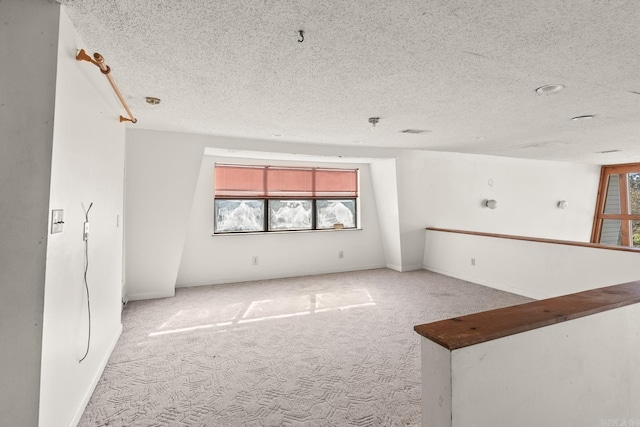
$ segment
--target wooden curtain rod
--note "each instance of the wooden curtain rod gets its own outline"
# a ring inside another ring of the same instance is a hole
[[[137,121],[121,93],[115,83],[110,74],[111,70],[110,67],[104,64],[104,58],[99,53],[95,52],[92,59],[82,48],[78,53],[76,57],[77,61],[87,61],[97,66],[106,77],[119,100],[129,116],[129,118],[120,116],[120,122],[127,121],[134,123],[138,122]]]

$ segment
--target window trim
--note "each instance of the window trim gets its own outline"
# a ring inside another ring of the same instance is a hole
[[[636,220],[640,220],[640,214],[636,215],[622,212],[629,212],[629,200],[628,181],[627,174],[632,173],[640,173],[640,163],[606,165],[601,168],[599,185],[591,237],[591,242],[599,244],[600,242],[604,220],[617,220],[621,221],[621,227],[622,241],[620,246],[633,248],[633,243],[630,226],[631,221]],[[619,175],[620,210],[621,214],[605,214],[604,212],[608,190],[610,175]]]

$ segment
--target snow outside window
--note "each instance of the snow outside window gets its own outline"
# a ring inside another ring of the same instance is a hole
[[[253,232],[264,231],[264,210],[265,200],[237,200],[215,199],[215,210],[214,233],[245,232]]]
[[[332,229],[336,223],[342,224],[344,228],[356,228],[356,206],[354,198],[349,200],[316,200],[317,222],[317,229]]]
[[[269,200],[269,230],[312,230],[312,200]]]

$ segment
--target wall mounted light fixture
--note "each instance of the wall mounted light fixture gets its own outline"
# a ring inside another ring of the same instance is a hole
[[[376,126],[378,122],[379,124],[380,118],[378,117],[370,117],[368,120],[369,123],[373,125],[372,126],[371,130],[374,131],[376,130]]]
[[[565,200],[560,200],[562,201],[558,201],[557,206],[558,208],[562,209],[566,209],[568,206],[568,202]]]
[[[491,209],[496,209],[497,207],[497,201],[493,199],[488,199],[490,200],[484,200],[483,205],[488,208]]]

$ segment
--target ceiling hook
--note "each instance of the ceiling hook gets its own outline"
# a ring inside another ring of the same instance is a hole
[[[299,35],[299,39],[297,40],[300,44],[301,43],[304,41],[304,31],[302,30],[300,30],[298,31]]]

